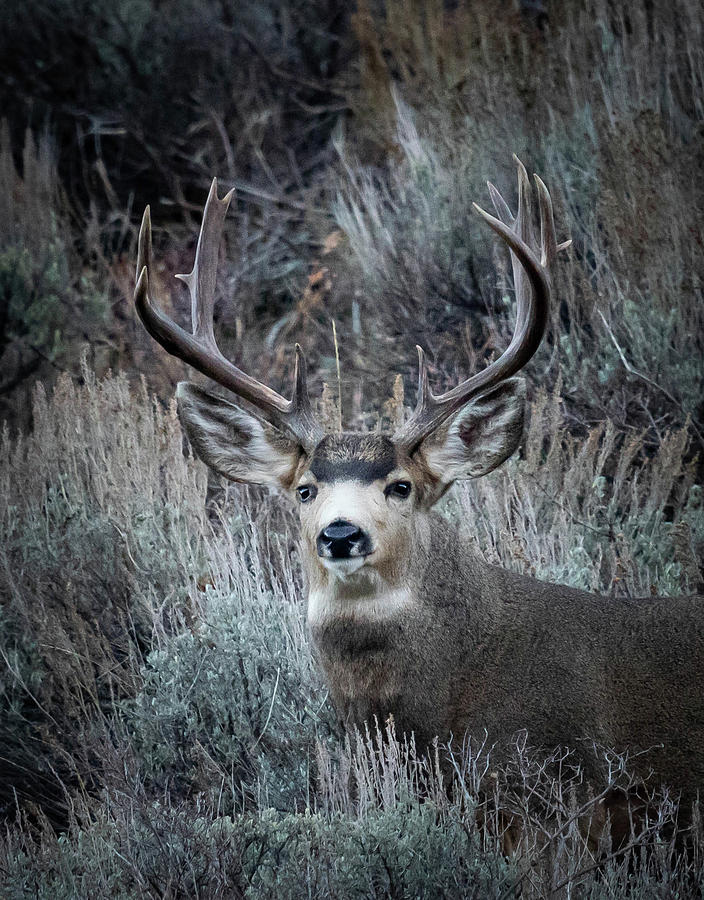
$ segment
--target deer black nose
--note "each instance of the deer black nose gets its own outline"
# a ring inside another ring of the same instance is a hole
[[[371,547],[369,538],[358,526],[343,520],[335,520],[322,530],[317,539],[318,556],[336,559],[343,559],[355,556],[363,556],[370,552]]]

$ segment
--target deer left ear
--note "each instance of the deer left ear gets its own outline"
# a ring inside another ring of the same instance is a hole
[[[179,417],[196,455],[215,471],[233,481],[289,487],[303,451],[296,441],[288,439],[270,425],[218,396],[187,382],[180,382],[176,392]]]
[[[512,378],[504,381],[473,400],[445,425],[429,436],[421,445],[417,453],[430,471],[442,484],[449,485],[452,481],[462,478],[483,476],[497,467],[513,454],[522,438],[525,398],[525,381],[521,378]]]

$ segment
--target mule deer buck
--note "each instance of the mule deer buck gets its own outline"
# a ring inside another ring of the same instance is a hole
[[[217,472],[231,480],[279,486],[299,504],[303,563],[307,579],[309,628],[337,711],[344,723],[359,725],[393,715],[398,734],[414,732],[418,746],[470,733],[499,744],[525,728],[532,746],[584,748],[587,740],[618,750],[650,751],[634,760],[690,801],[704,784],[704,597],[611,599],[502,570],[469,553],[454,527],[432,509],[456,479],[486,475],[509,457],[520,443],[524,411],[524,381],[515,376],[537,351],[545,330],[551,291],[548,270],[557,253],[571,243],[557,243],[550,194],[536,175],[541,237],[537,247],[530,225],[530,182],[518,160],[519,203],[515,219],[496,188],[489,186],[497,217],[474,207],[511,251],[517,306],[516,330],[506,352],[481,371],[442,395],[432,394],[421,348],[417,409],[396,434],[325,433],[314,413],[306,386],[306,366],[297,345],[293,394],[290,401],[243,372],[221,354],[213,336],[213,314],[218,247],[232,191],[220,201],[214,180],[205,208],[193,271],[180,277],[191,291],[193,334],[188,334],[162,313],[149,296],[151,261],[150,208],[146,208],[140,232],[135,303],[146,329],[166,349],[246,402],[257,414],[187,382],[176,390],[181,420],[196,454]],[[581,758],[588,771],[594,760],[585,751]]]

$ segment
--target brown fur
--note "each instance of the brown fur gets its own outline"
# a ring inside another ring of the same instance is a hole
[[[531,744],[548,749],[561,744],[576,750],[592,775],[597,764],[590,742],[629,752],[637,773],[645,777],[653,769],[657,781],[681,791],[688,802],[704,784],[704,599],[695,597],[611,599],[515,574],[488,565],[462,550],[457,531],[441,517],[430,513],[431,545],[415,556],[407,574],[413,607],[375,625],[349,619],[310,629],[342,718],[360,725],[372,714],[382,721],[392,713],[399,731],[414,732],[420,744],[462,736],[467,730],[481,741],[485,731],[500,753],[514,733],[526,728]],[[380,695],[379,685],[403,686]]]

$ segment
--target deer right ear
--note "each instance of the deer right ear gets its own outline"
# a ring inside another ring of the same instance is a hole
[[[445,425],[426,439],[419,449],[426,465],[441,484],[446,485],[457,479],[479,477],[493,470],[503,462],[517,449],[522,435],[525,399],[525,381],[521,378],[509,378],[476,397]]]
[[[233,481],[290,487],[303,451],[299,443],[284,436],[272,426],[223,399],[188,382],[180,382],[176,391],[179,417],[196,455],[212,469]]]

